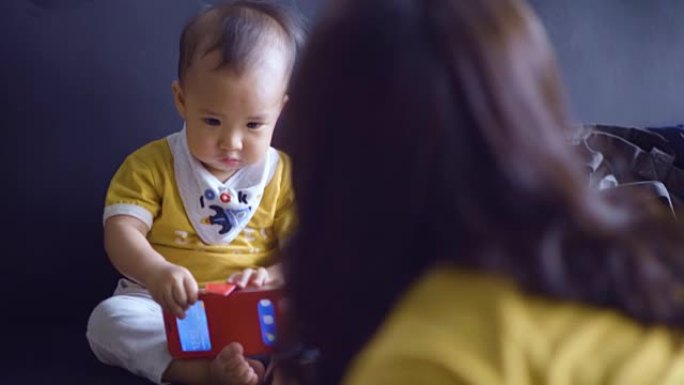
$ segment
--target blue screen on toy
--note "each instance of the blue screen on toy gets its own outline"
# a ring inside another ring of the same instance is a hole
[[[199,352],[211,350],[211,344],[206,314],[203,301],[199,301],[187,309],[185,319],[176,319],[181,348],[183,352]]]

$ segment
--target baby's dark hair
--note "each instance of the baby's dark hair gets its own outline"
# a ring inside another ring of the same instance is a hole
[[[301,17],[293,8],[274,1],[238,0],[215,5],[203,11],[189,21],[184,28],[180,40],[180,50],[178,68],[178,79],[182,83],[188,69],[196,59],[216,50],[222,52],[222,59],[217,68],[228,68],[239,74],[256,64],[262,56],[264,48],[273,45],[283,45],[285,50],[290,52],[290,71],[294,65],[297,54],[303,43],[305,34]]]

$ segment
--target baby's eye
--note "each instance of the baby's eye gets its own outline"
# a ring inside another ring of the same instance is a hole
[[[250,122],[246,125],[248,129],[252,130],[260,128],[263,124],[264,123],[254,122]]]
[[[219,126],[221,125],[221,121],[219,119],[213,118],[203,118],[202,121],[206,124],[210,126]]]

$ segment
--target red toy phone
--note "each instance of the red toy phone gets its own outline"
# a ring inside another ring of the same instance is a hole
[[[235,284],[207,284],[200,293],[198,301],[186,311],[185,319],[178,319],[171,313],[164,311],[165,327],[169,351],[173,358],[207,358],[214,357],[228,344],[237,341],[243,346],[245,355],[250,356],[268,354],[272,352],[276,341],[278,324],[281,316],[282,289],[275,287],[236,289]]]

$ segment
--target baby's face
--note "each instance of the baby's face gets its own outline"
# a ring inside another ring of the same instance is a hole
[[[288,74],[287,61],[274,56],[272,60],[264,60],[261,64],[238,75],[227,69],[215,69],[220,59],[218,52],[213,52],[198,60],[188,69],[183,86],[176,82],[173,87],[179,112],[186,122],[188,144],[191,154],[196,158],[217,178],[224,181],[240,168],[256,163],[262,159],[270,145],[274,128],[286,99],[285,93]]]

